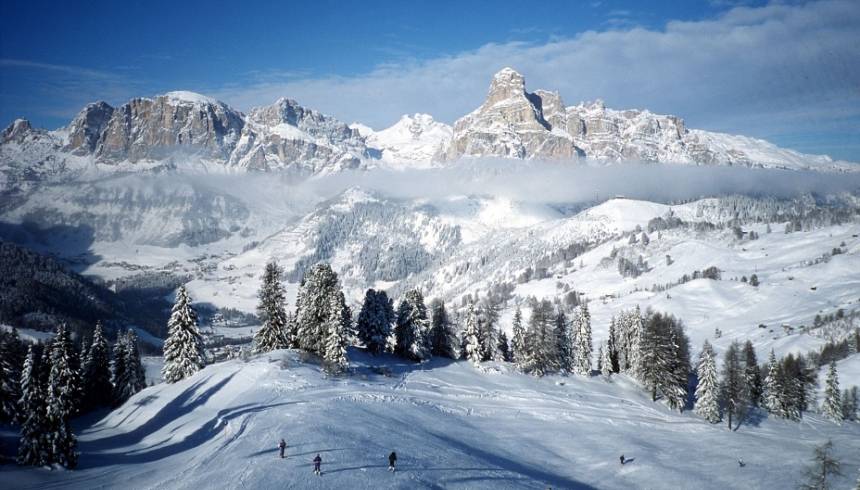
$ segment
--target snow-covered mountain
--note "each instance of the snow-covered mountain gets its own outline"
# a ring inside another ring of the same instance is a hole
[[[480,157],[493,156],[514,158],[559,160],[580,157],[608,161],[632,160],[701,165],[734,165],[796,169],[839,170],[856,170],[856,166],[847,162],[836,162],[825,156],[814,156],[780,148],[763,140],[686,128],[681,117],[654,114],[646,110],[608,110],[601,100],[567,107],[558,93],[542,90],[531,93],[526,90],[524,77],[511,68],[504,68],[493,77],[485,103],[455,123],[451,143],[435,157],[451,161],[464,157]]]
[[[393,165],[400,164],[412,167],[431,165],[436,154],[445,152],[452,136],[452,129],[449,125],[436,121],[429,114],[416,114],[412,115],[403,115],[399,121],[390,127],[379,131],[374,131],[368,127],[360,125],[355,127],[366,138],[368,146],[378,150],[382,161]]]

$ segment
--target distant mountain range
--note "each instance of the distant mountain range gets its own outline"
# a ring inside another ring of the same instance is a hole
[[[652,114],[646,110],[608,110],[600,100],[567,107],[557,92],[526,90],[524,76],[507,67],[493,76],[486,100],[480,107],[448,126],[423,113],[404,117],[390,128],[376,131],[357,123],[351,126],[285,98],[245,114],[215,99],[191,92],[172,92],[152,98],[135,98],[117,108],[102,101],[86,105],[67,127],[52,131],[33,128],[27,120],[18,119],[0,133],[0,185],[7,190],[50,175],[94,167],[132,169],[179,166],[188,161],[211,163],[226,168],[259,171],[280,170],[304,176],[380,166],[419,167],[448,165],[462,158],[489,157],[560,160],[589,159],[609,162],[628,160],[696,165],[736,165],[756,167],[850,171],[860,168],[854,164],[783,149],[763,140],[687,128],[678,116]]]

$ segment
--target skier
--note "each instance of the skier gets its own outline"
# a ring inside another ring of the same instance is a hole
[[[625,456],[622,454],[620,457],[620,461],[621,465],[624,465],[625,463]]]
[[[739,467],[743,468],[744,466],[745,468],[745,463],[742,458],[738,460]]]
[[[285,457],[284,452],[285,454],[286,443],[284,439],[282,438],[279,443],[278,446],[280,453],[280,458],[284,458]]]
[[[389,462],[389,466],[388,470],[392,472],[396,472],[395,464],[397,459],[396,452],[392,451],[389,456],[388,458]]]
[[[319,476],[321,475],[321,461],[322,461],[321,457],[318,453],[314,459],[313,458],[314,468],[314,473]]]

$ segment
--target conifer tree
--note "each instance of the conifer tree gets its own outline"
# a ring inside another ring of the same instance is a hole
[[[592,367],[592,334],[591,329],[590,314],[588,310],[587,303],[583,302],[579,307],[574,323],[575,333],[574,364],[574,373],[582,375],[590,375]]]
[[[331,307],[332,301],[337,301],[343,299],[341,286],[338,277],[329,264],[321,263],[312,267],[305,275],[301,281],[296,301],[296,316],[298,347],[321,356],[325,356],[325,345],[328,335],[329,314],[333,311]],[[345,302],[337,309],[342,315],[341,321],[345,330],[349,332],[351,325],[351,315]]]
[[[426,307],[424,303],[423,296],[419,290],[415,289],[406,292],[398,307],[397,325],[395,329],[397,340],[397,354],[416,361],[423,361],[431,356],[428,336],[430,323],[427,317]]]
[[[97,321],[93,334],[92,342],[83,363],[82,370],[82,379],[84,398],[84,407],[88,410],[100,407],[110,406],[112,399],[112,391],[109,346],[104,334],[101,323]]]
[[[770,413],[783,418],[787,418],[783,399],[785,395],[781,375],[774,351],[772,350],[769,357],[768,366],[768,371],[764,383],[764,397],[763,404],[765,409]]]
[[[533,302],[529,326],[526,336],[526,355],[523,362],[523,370],[537,376],[543,376],[559,369],[556,338],[553,334],[554,313],[552,303],[547,300]]]
[[[358,337],[364,344],[369,352],[375,355],[385,352],[387,340],[392,332],[392,326],[396,319],[391,302],[384,290],[377,291],[373,289],[368,289],[357,320]]]
[[[620,367],[618,345],[618,334],[616,330],[616,321],[614,316],[610,319],[609,334],[606,346],[610,361],[610,368],[611,372],[616,373],[620,372]]]
[[[761,372],[757,362],[757,358],[754,346],[750,340],[746,340],[743,350],[744,360],[744,380],[746,384],[749,397],[749,401],[752,406],[759,406],[760,400],[762,395],[763,389],[761,377]]]
[[[346,371],[348,367],[346,330],[343,319],[344,315],[343,309],[345,302],[340,292],[341,298],[337,295],[333,296],[330,305],[330,310],[326,324],[328,333],[325,344],[325,350],[323,356],[324,365],[329,373],[338,374]]]
[[[522,313],[520,308],[518,305],[514,314],[512,325],[512,336],[511,349],[513,362],[521,369],[527,357],[526,347],[525,330],[522,324]]]
[[[58,329],[51,347],[51,367],[47,386],[46,405],[46,435],[50,448],[50,460],[67,468],[74,468],[77,463],[76,438],[70,428],[69,422],[75,411],[74,401],[78,388],[79,379],[71,364],[72,352],[73,348],[70,337],[65,325],[61,325]]]
[[[456,336],[452,329],[452,324],[449,318],[444,303],[440,300],[435,300],[431,306],[431,322],[430,333],[431,355],[449,358],[456,358]]]
[[[858,402],[857,397],[857,387],[855,386],[850,389],[843,390],[841,405],[842,413],[842,420],[855,421],[857,418],[857,406]]]
[[[719,385],[716,366],[715,354],[710,343],[706,340],[702,349],[699,362],[697,367],[698,383],[695,394],[696,399],[695,412],[706,420],[711,423],[716,423],[720,422],[721,418],[718,399],[719,395]]]
[[[498,346],[497,350],[500,355],[502,361],[511,362],[510,348],[508,339],[506,334],[504,331],[500,331],[498,338]]]
[[[126,378],[126,337],[118,333],[113,349],[112,371],[111,382],[112,386],[111,395],[113,404],[120,405],[125,401],[123,397],[123,385]]]
[[[741,419],[746,412],[748,402],[748,398],[744,376],[743,363],[741,357],[741,345],[736,341],[730,345],[725,354],[722,374],[721,397],[725,412],[727,416],[729,429],[731,429],[733,416],[737,419]]]
[[[184,285],[180,286],[168,325],[168,335],[163,347],[164,355],[164,365],[162,369],[162,376],[165,382],[174,383],[192,375],[204,367],[204,356],[202,342],[197,323],[197,315],[191,304],[191,300]]]
[[[600,354],[600,368],[602,376],[609,377],[612,373],[612,362],[610,352],[610,348],[606,345],[601,345],[599,350]]]
[[[499,315],[497,307],[488,300],[484,300],[480,308],[476,308],[476,313],[478,317],[479,337],[483,361],[499,360],[500,354],[497,349],[498,347],[498,333],[497,324]]]
[[[282,270],[274,260],[266,264],[263,275],[261,287],[258,294],[259,302],[257,308],[258,316],[263,324],[254,336],[255,352],[266,352],[289,347],[292,343],[289,337],[285,307],[284,288],[281,282]]]
[[[477,314],[475,310],[474,303],[470,302],[467,308],[465,317],[464,336],[464,352],[466,359],[476,365],[482,361],[483,355],[479,337],[479,330]]]
[[[44,393],[38,378],[36,366],[36,357],[31,344],[28,350],[23,367],[20,380],[21,392],[20,406],[22,415],[21,434],[18,450],[17,460],[19,464],[41,466],[50,463],[50,446],[46,436],[47,426]]]
[[[138,339],[133,329],[129,329],[126,334],[121,344],[121,354],[123,357],[123,369],[115,387],[116,399],[117,403],[122,403],[132,396],[146,387],[145,375],[145,371],[142,364],[139,351]]]
[[[20,358],[21,344],[17,330],[8,333],[0,328],[0,423],[18,421],[20,413],[18,403],[21,397],[20,388],[21,371],[19,367],[24,360]]]
[[[556,346],[556,351],[558,355],[558,363],[560,371],[568,372],[572,372],[574,368],[574,360],[573,343],[571,337],[570,329],[568,321],[563,309],[559,307],[556,314],[554,331]]]
[[[831,420],[838,423],[842,421],[842,410],[837,371],[835,361],[831,361],[825,385],[825,396],[822,408],[822,413]]]

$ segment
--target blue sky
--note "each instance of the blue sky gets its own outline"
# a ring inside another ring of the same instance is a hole
[[[557,89],[568,104],[602,97],[610,108],[642,108],[684,116],[689,126],[761,137],[787,147],[860,162],[860,8],[855,0],[794,3],[711,1],[657,2],[605,1],[309,2],[136,2],[51,2],[6,0],[0,18],[0,126],[19,116],[51,129],[65,124],[87,102],[102,99],[117,105],[134,96],[148,96],[172,90],[191,90],[215,96],[242,110],[286,96],[347,121],[361,121],[379,129],[393,123],[402,113],[425,112],[449,124],[481,103],[492,73],[508,64],[526,75],[528,89]]]

